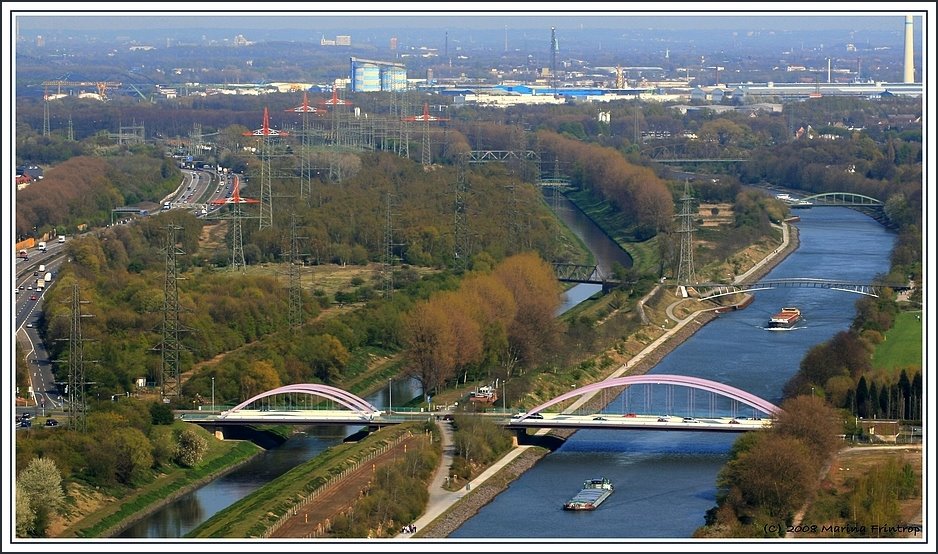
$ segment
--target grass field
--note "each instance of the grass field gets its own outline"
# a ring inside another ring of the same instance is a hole
[[[916,367],[922,368],[923,364],[922,327],[921,312],[902,312],[897,316],[895,324],[885,335],[885,340],[878,345],[873,355],[872,364],[875,369],[890,370],[897,371],[903,368]]]

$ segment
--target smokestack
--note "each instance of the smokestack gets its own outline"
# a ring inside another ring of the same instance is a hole
[[[915,71],[914,67],[913,46],[913,18],[910,14],[905,17],[905,24],[904,77],[904,83],[914,83],[914,77]]]

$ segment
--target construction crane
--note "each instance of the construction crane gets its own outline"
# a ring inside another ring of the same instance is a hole
[[[448,121],[448,118],[442,118],[429,115],[428,103],[424,103],[424,111],[422,115],[414,116],[409,116],[402,118],[402,121],[409,122],[424,122],[424,128],[422,156],[422,166],[427,167],[431,166],[429,127],[430,122]]]
[[[108,89],[118,88],[124,85],[120,82],[108,81],[79,81],[57,80],[51,80],[42,82],[44,89],[44,98],[48,99],[49,95],[49,87],[56,87],[57,94],[61,96],[61,91],[63,87],[94,87],[102,100],[107,100],[107,93]]]

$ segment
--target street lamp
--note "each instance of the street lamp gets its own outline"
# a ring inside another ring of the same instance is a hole
[[[214,414],[215,410],[215,377],[213,376],[211,377],[212,391],[212,411]]]
[[[389,387],[388,404],[388,415],[390,415],[392,410],[391,409],[392,404],[391,401],[391,378],[388,378]]]

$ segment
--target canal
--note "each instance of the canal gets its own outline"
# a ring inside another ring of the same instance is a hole
[[[449,537],[456,539],[687,539],[704,523],[705,512],[716,504],[716,476],[726,460],[736,434],[648,431],[584,430],[574,433],[561,448],[544,458]],[[746,390],[773,402],[780,402],[783,385],[795,374],[806,351],[849,327],[855,315],[856,295],[824,289],[782,288],[756,292],[754,302],[744,310],[723,314],[702,328],[658,363],[650,373],[689,375],[718,381]],[[887,271],[895,236],[870,218],[846,208],[816,208],[799,212],[800,247],[776,267],[766,278],[806,277],[867,281]],[[564,512],[561,505],[578,491],[584,479],[604,476],[610,478],[617,489],[597,510],[590,512]],[[806,317],[803,323],[789,332],[770,332],[763,329],[768,318],[781,306],[798,306]],[[677,413],[693,408],[677,401],[671,407]],[[634,397],[613,399],[613,405],[636,401]],[[665,410],[663,402],[651,403]],[[695,409],[708,409],[698,404]]]

